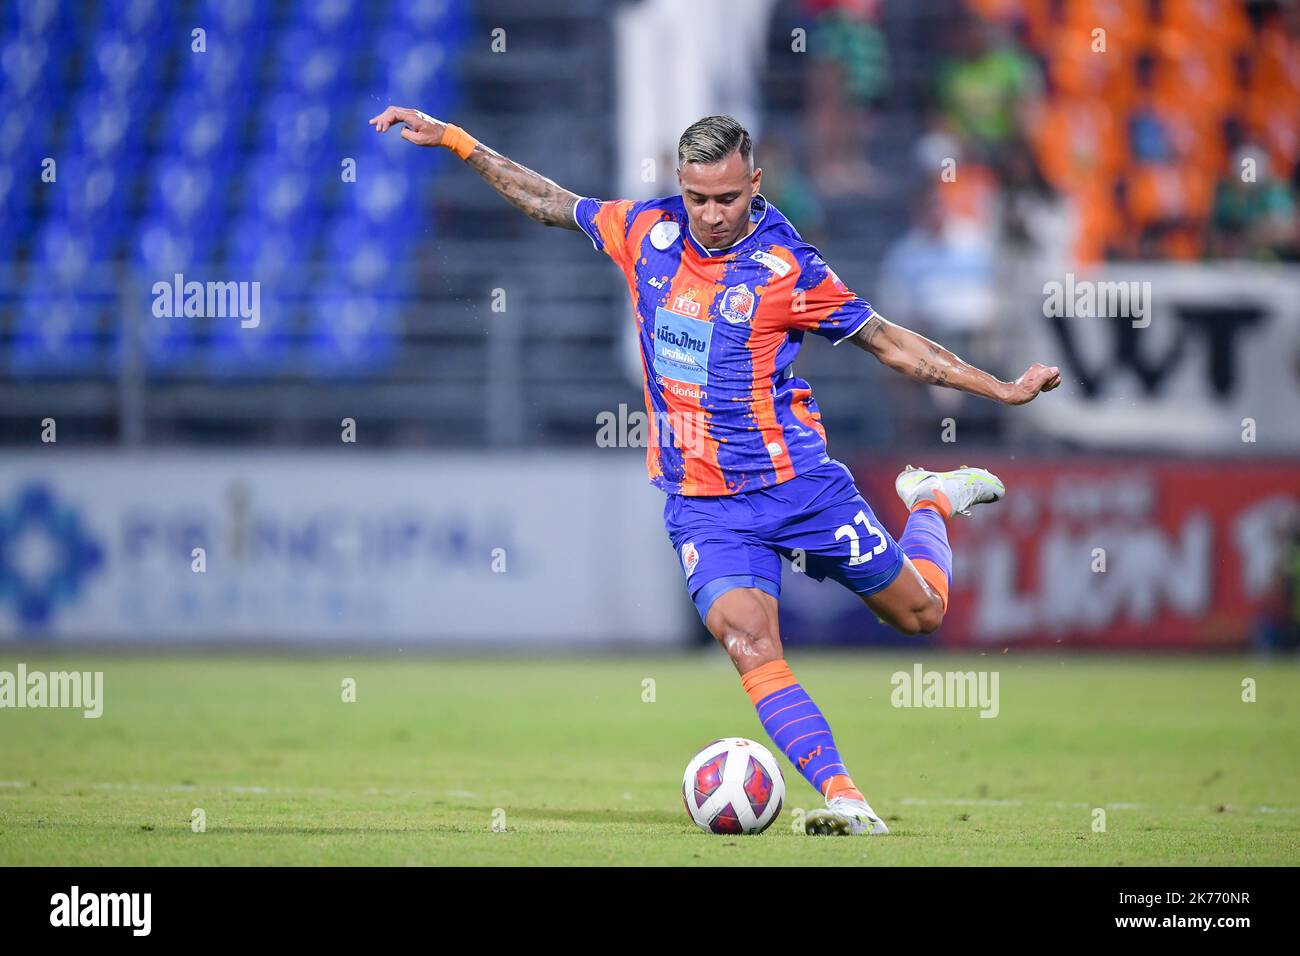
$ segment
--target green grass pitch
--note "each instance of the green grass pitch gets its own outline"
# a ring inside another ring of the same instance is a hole
[[[885,838],[811,838],[792,832],[792,810],[820,805],[815,793],[782,758],[788,793],[780,819],[759,837],[720,837],[699,832],[685,816],[679,792],[682,770],[698,748],[719,736],[744,735],[768,743],[730,665],[715,647],[699,655],[595,660],[173,656],[0,656],[0,670],[103,670],[105,713],[95,720],[69,710],[0,710],[0,865],[446,864],[1196,865],[1300,863],[1300,671],[1292,664],[1237,658],[1163,660],[1014,654],[962,657],[792,652],[794,672],[826,712],[850,770],[894,832]],[[985,720],[975,710],[901,709],[890,706],[890,675],[921,660],[927,670],[998,670],[1001,714]],[[1257,702],[1241,701],[1245,677],[1257,681]],[[343,679],[356,679],[356,703],[342,702]],[[1105,809],[1105,832],[1094,832],[1094,808]],[[193,810],[203,809],[206,831],[192,831]],[[646,679],[654,679],[654,702],[643,700]]]

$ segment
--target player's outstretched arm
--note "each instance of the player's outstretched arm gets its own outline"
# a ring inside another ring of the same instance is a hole
[[[1014,382],[1004,382],[964,361],[950,351],[925,337],[888,321],[877,313],[851,338],[854,344],[875,356],[888,367],[924,383],[954,388],[1009,405],[1025,404],[1041,393],[1060,386],[1059,368],[1035,363]]]
[[[575,208],[579,197],[546,178],[504,157],[480,143],[459,127],[436,119],[416,109],[390,106],[368,122],[381,134],[395,125],[404,125],[401,134],[404,139],[419,146],[442,146],[455,152],[503,197],[533,219],[543,224],[576,230]]]

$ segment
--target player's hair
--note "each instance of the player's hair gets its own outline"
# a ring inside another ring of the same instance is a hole
[[[711,164],[719,162],[738,150],[743,160],[752,165],[752,139],[747,130],[731,116],[715,115],[700,119],[687,128],[680,136],[678,150],[678,167],[690,163]]]

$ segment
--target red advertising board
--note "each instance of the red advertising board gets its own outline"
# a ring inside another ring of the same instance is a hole
[[[1211,648],[1241,647],[1248,642],[1260,616],[1278,604],[1280,560],[1300,518],[1300,461],[1245,462],[1091,457],[1061,461],[995,461],[985,456],[977,460],[999,474],[1009,490],[1003,502],[954,519],[949,525],[954,554],[954,580],[949,612],[932,643],[980,648],[1063,645],[1074,647]],[[861,490],[897,537],[905,515],[892,487],[896,472],[868,464],[855,470]],[[953,468],[961,462],[930,457],[928,467]]]

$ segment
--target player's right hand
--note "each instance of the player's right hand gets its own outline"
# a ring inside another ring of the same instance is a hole
[[[1034,399],[1038,394],[1052,390],[1060,386],[1061,382],[1059,367],[1049,367],[1039,363],[1034,363],[1015,382],[1007,383],[1001,399],[1007,405],[1022,405]]]
[[[369,125],[374,126],[377,132],[383,133],[396,124],[404,124],[401,134],[403,139],[420,146],[440,146],[446,124],[416,109],[395,107],[390,105],[383,112],[369,120]]]

